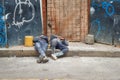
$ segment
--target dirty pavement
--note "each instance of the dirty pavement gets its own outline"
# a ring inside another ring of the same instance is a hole
[[[8,80],[6,79],[29,79],[50,80],[119,80],[120,78],[120,66],[119,61],[120,63],[120,58],[96,57],[82,57],[75,56],[71,57],[67,57],[61,58],[55,61],[50,58],[49,62],[45,64],[40,64],[36,63],[37,57],[4,57],[0,58],[0,80],[4,79]]]

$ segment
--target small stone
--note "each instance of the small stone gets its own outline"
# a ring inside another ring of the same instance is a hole
[[[94,44],[94,35],[88,34],[85,38],[85,43],[88,44]]]

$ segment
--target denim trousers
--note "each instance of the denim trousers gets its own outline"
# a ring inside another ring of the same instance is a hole
[[[63,44],[60,40],[61,39],[56,38],[51,41],[51,46],[53,53],[56,51],[53,51],[57,48],[55,47],[58,46],[60,47],[56,49],[60,49],[64,54],[68,52],[68,47]]]
[[[48,47],[48,43],[44,41],[40,41],[35,43],[35,48],[39,54],[39,55],[44,56],[46,56],[46,52]]]

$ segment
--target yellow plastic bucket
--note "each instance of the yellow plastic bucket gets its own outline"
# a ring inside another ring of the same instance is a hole
[[[32,47],[33,45],[33,36],[25,36],[25,41],[24,45],[27,47]]]

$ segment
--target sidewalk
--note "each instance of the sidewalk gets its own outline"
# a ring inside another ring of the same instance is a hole
[[[120,48],[115,47],[110,45],[100,44],[96,43],[93,45],[89,45],[84,43],[78,42],[70,42],[69,45],[69,54],[68,52],[67,56],[74,56],[89,57],[120,57]],[[13,56],[22,57],[37,56],[38,55],[36,51],[35,52],[34,47],[30,47],[18,46],[14,46],[16,47],[4,48],[0,48],[0,57],[9,57]],[[48,54],[50,53],[50,49],[49,48],[47,52]]]

